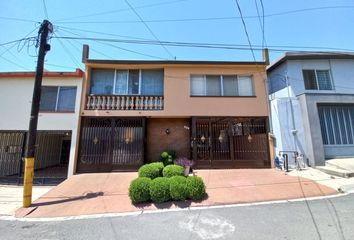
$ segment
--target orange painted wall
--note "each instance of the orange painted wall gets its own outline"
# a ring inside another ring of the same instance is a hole
[[[140,116],[163,117],[178,117],[201,116],[268,116],[267,98],[265,84],[266,75],[265,70],[265,65],[248,65],[236,64],[232,65],[228,64],[223,65],[219,64],[126,64],[87,64],[86,73],[92,68],[138,69],[149,68],[164,68],[164,97],[165,101],[164,106],[164,110],[160,111],[117,111],[95,110],[83,110],[85,106],[86,100],[82,101],[81,115],[86,116]],[[190,97],[190,76],[193,74],[223,74],[252,75],[254,84],[255,97]],[[89,87],[89,75],[87,75],[85,86],[86,93],[82,93],[82,97],[87,98]]]

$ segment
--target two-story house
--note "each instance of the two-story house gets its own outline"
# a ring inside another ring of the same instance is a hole
[[[57,178],[61,179],[66,178],[68,172],[72,173],[73,164],[75,160],[77,136],[77,129],[79,117],[80,101],[80,97],[82,85],[83,73],[79,68],[72,72],[51,72],[45,71],[43,76],[37,138],[35,162],[35,178]],[[35,74],[35,72],[0,72],[0,99],[2,103],[0,106],[1,115],[0,126],[0,177],[6,178],[16,177],[22,174],[23,166],[22,158],[24,155],[26,136],[28,131]]]
[[[83,54],[83,61],[86,66],[80,113],[80,133],[79,148],[76,165],[76,172],[120,171],[136,169],[145,162],[158,161],[162,151],[168,149],[176,150],[178,156],[195,159],[197,168],[270,167],[268,132],[268,109],[265,83],[266,75],[265,69],[267,61],[253,62],[180,61],[158,61],[102,60],[89,59],[89,50],[86,44]]]
[[[267,67],[271,107],[271,114],[273,130],[277,140],[277,151],[296,151],[304,155],[308,163],[312,166],[316,165],[320,166],[325,164],[325,159],[353,157],[354,153],[354,54],[330,52],[289,52]]]

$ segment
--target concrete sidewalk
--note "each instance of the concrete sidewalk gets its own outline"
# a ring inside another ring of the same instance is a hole
[[[0,216],[10,216],[14,215],[15,211],[22,206],[23,192],[23,187],[21,186],[5,185],[0,185]],[[54,187],[52,186],[34,186],[33,189],[33,193],[32,197],[34,201],[35,200],[37,199],[41,196],[46,193]]]
[[[265,201],[294,199],[299,198],[332,195],[338,193],[334,189],[317,183],[311,180],[296,176],[290,176],[280,171],[272,169],[235,169],[233,170],[196,170],[195,174],[202,177],[206,184],[208,196],[203,201],[197,202],[186,201],[184,202],[172,202],[161,204],[143,204],[133,205],[128,196],[128,188],[131,181],[137,177],[137,173],[114,173],[82,174],[73,176],[68,179],[41,197],[28,209],[19,209],[16,213],[16,217],[28,217],[32,218],[45,217],[59,217],[111,213],[117,213],[139,211],[169,208],[182,208],[200,206],[207,206],[228,204],[262,202]]]

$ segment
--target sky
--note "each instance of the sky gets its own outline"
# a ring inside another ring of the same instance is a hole
[[[354,37],[354,0],[299,0],[295,1],[283,0],[168,0],[152,0],[148,1],[136,0],[76,0],[13,0],[0,2],[0,59],[0,72],[19,71],[35,71],[38,51],[35,42],[40,24],[46,18],[55,26],[49,40],[52,49],[46,54],[45,69],[51,71],[72,71],[76,68],[85,68],[81,61],[83,43],[90,45],[90,59],[169,60],[262,61],[262,47],[268,47],[270,51],[270,60],[274,61],[287,51],[311,50],[318,51],[354,51],[353,41]],[[161,42],[173,42],[183,46],[170,46]],[[27,37],[34,37],[28,40],[16,41]],[[265,12],[263,17],[262,4]]]

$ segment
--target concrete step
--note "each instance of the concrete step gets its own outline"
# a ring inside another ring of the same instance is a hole
[[[341,169],[336,167],[332,167],[327,165],[328,166],[320,166],[315,168],[330,175],[339,176],[337,177],[347,178],[354,177],[354,173],[353,171],[349,171]]]
[[[325,165],[331,167],[340,169],[345,170],[350,172],[354,172],[354,158],[346,158],[342,159],[332,159],[326,160]]]

